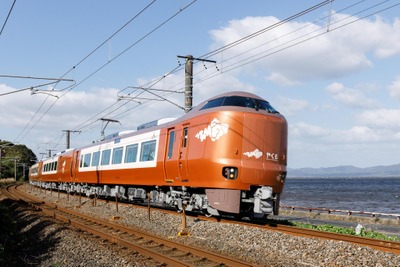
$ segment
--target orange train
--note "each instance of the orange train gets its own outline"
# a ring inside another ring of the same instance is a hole
[[[163,119],[142,125],[135,131],[120,132],[107,137],[103,140],[79,149],[69,149],[37,163],[30,168],[30,183],[38,186],[74,192],[81,192],[89,196],[117,197],[128,200],[146,200],[148,193],[153,204],[191,211],[201,211],[207,215],[218,216],[224,214],[259,217],[271,214],[278,214],[280,198],[286,177],[287,155],[287,121],[265,100],[253,94],[245,92],[231,92],[216,96],[200,104],[179,119]]]

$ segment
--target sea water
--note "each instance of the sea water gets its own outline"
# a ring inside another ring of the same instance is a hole
[[[324,208],[346,210],[374,212],[396,214],[400,214],[400,178],[292,178],[288,177],[285,184],[284,191],[281,197],[281,204],[289,206],[299,206],[317,208]]]

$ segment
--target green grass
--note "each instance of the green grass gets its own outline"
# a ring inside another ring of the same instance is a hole
[[[303,223],[291,222],[291,225],[297,227],[311,229],[315,230],[335,233],[342,234],[352,235],[356,236],[356,232],[355,228],[350,228],[334,226],[329,224],[320,225],[316,225]],[[360,233],[359,236],[364,237],[378,239],[386,240],[391,241],[395,241],[399,242],[400,238],[396,237],[388,236],[378,232],[373,231],[369,231],[364,228],[362,228]]]

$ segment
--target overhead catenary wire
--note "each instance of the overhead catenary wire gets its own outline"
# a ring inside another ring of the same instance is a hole
[[[284,34],[280,36],[263,43],[257,46],[247,50],[241,53],[236,54],[230,57],[225,59],[220,62],[221,65],[229,61],[244,55],[252,51],[269,44],[277,41],[283,38],[300,31],[306,28],[314,25],[318,23],[327,19],[328,19],[327,25],[328,24],[330,24],[330,20],[332,15],[342,12],[361,3],[365,1],[366,0],[362,0],[351,5],[334,12],[331,11],[329,14],[321,18],[317,19],[312,22],[307,24],[292,31]],[[320,28],[308,34],[312,34],[313,32],[320,31],[321,27]],[[297,38],[294,39],[287,42],[291,42]],[[218,73],[221,70],[217,69]],[[278,45],[282,47],[283,44]],[[197,73],[201,75],[201,72]],[[221,54],[224,52],[220,52]]]
[[[310,36],[302,40],[298,39],[293,39],[288,41],[284,47],[277,47],[277,49],[268,53],[264,51],[256,56],[251,56],[246,59],[242,60],[242,64],[237,62],[228,66],[231,68],[224,69],[224,73],[228,72],[246,65],[261,59],[272,55],[285,50],[296,45],[303,43],[318,37],[319,36],[328,33],[328,31],[324,31],[314,36]],[[339,29],[356,22],[360,20],[379,13],[399,5],[399,2],[389,7],[383,8],[377,11],[371,13],[361,18],[356,19],[350,22],[340,25],[336,25],[336,27],[329,29],[329,32]],[[224,49],[218,49],[219,52],[217,54],[215,49],[213,56],[215,56],[219,53],[221,53],[235,46],[234,45],[230,46],[226,45]],[[214,72],[214,75],[210,75],[207,79],[212,78],[222,73],[217,71],[218,72]],[[203,79],[196,82],[199,83],[205,81],[206,79]],[[378,4],[381,4],[389,1],[383,1]],[[350,17],[363,11],[358,12],[348,17]],[[326,1],[322,3],[330,2],[331,1]],[[212,52],[205,54],[208,55]],[[237,43],[238,46],[241,43]],[[133,107],[137,109],[137,106]],[[331,23],[330,27],[333,25]],[[289,45],[290,41],[292,43]],[[369,7],[368,9],[373,8]],[[377,6],[377,4],[373,6]],[[165,78],[165,76],[162,77]],[[252,38],[248,39],[249,40]]]
[[[76,130],[84,130],[85,128],[90,126],[98,121],[98,116],[112,107],[113,107],[118,104],[120,104],[119,108],[112,110],[114,111],[119,109],[128,104],[130,102],[123,102],[116,100],[113,104],[106,108],[77,126],[73,128]],[[166,77],[176,72],[180,67],[181,66],[178,66],[173,69],[166,74],[161,77],[158,78],[150,81],[142,85],[144,87],[151,88],[156,85]],[[129,89],[129,86],[119,91],[120,94],[124,90]],[[104,116],[109,116],[113,112],[109,112],[103,115]],[[130,93],[125,93],[128,95],[132,93],[132,91],[128,92]]]
[[[8,13],[6,18],[0,31],[0,36],[1,36],[4,30],[10,16],[13,10],[14,6],[16,2],[16,0],[14,0],[12,5]]]
[[[109,37],[99,45],[72,67],[65,73],[59,78],[62,79],[73,70],[75,70],[77,66],[78,66],[86,60],[92,55],[101,47],[105,44],[112,38],[115,36],[131,23],[133,21],[153,4],[154,4],[156,0],[154,0],[147,5],[143,8],[143,9],[130,19],[130,20],[117,30]],[[47,97],[42,103],[37,110],[23,130],[17,137],[24,136],[19,140],[21,140],[26,136],[28,135],[30,131],[34,128],[44,115],[39,118],[36,123],[33,124],[25,134],[24,133],[24,132],[33,121],[47,101],[49,97]],[[45,114],[53,107],[58,100],[57,98],[57,100],[53,102],[50,106],[44,113]],[[77,86],[78,86],[76,83],[75,85],[71,90]],[[57,82],[54,87],[54,89],[57,85]],[[14,140],[18,140],[17,138]]]
[[[228,66],[231,68],[223,70],[225,74],[226,73],[233,70],[244,66],[253,62],[274,54],[294,46],[312,39],[316,38],[321,35],[328,33],[323,31],[323,33],[313,37],[307,39],[303,41],[296,42],[289,46],[281,48],[277,45],[278,50],[274,51],[263,56],[259,56],[254,59],[254,56],[247,58],[251,60],[244,63],[240,63],[240,61]],[[314,10],[315,10],[315,7],[321,7],[331,2],[332,1],[325,1],[320,4],[306,10],[296,14],[305,14]],[[202,79],[195,82],[197,84],[221,74],[218,70],[208,77]],[[226,48],[232,48],[236,45],[240,44],[240,42],[236,41],[223,47]],[[239,40],[250,40],[250,37],[255,38],[258,34],[252,34]],[[345,8],[341,9],[341,11],[354,6],[365,1],[361,1],[350,5]],[[368,8],[349,16],[350,17],[365,11],[365,10],[373,8],[371,7]],[[271,27],[267,27],[262,30],[256,33],[263,31],[264,33],[268,31],[265,29],[271,30]],[[221,53],[227,49],[218,49],[213,51],[218,51]],[[369,15],[365,17],[367,17],[380,12],[380,10]],[[297,38],[291,40],[286,43],[294,42]],[[179,66],[176,69],[180,70],[184,68]],[[286,23],[290,21],[289,19],[285,19]],[[288,18],[292,18],[297,15],[295,15]],[[138,106],[133,107],[138,109]],[[388,2],[384,1],[380,3]],[[165,79],[165,76],[161,77]],[[145,107],[142,104],[141,107]],[[122,113],[126,114],[126,111]],[[372,7],[379,5],[377,4]],[[327,16],[323,18],[324,20]],[[207,56],[208,54],[203,55]],[[316,20],[318,21],[322,19]],[[110,113],[107,114],[110,115]],[[279,24],[282,25],[284,24]],[[173,73],[175,72],[170,72]]]
[[[159,29],[178,15],[184,11],[189,7],[194,4],[197,0],[193,0],[188,4],[180,9],[165,20],[160,24],[137,41],[132,44],[124,50],[112,58],[110,59],[104,64],[90,74],[74,86],[66,91],[47,108],[42,115],[29,129],[23,136],[20,140],[22,140],[38,123],[50,110],[56,103],[58,100],[77,87],[87,80],[106,66],[125,53],[133,47]],[[74,67],[71,69],[75,69],[75,65]],[[27,127],[23,128],[26,129]]]
[[[14,75],[8,75],[0,74],[0,78],[11,78],[24,79],[37,80],[41,80],[52,81],[50,82],[49,82],[37,85],[31,86],[25,88],[7,92],[5,93],[1,93],[0,96],[3,96],[16,93],[22,92],[28,90],[29,90],[33,91],[34,89],[59,83],[60,82],[71,82],[75,83],[75,81],[71,79],[54,78],[46,77],[34,77],[30,76]],[[70,87],[71,85],[64,88],[66,89]]]
[[[376,7],[391,0],[386,0],[374,5],[348,16],[345,18],[336,22],[330,24],[330,28],[327,32],[323,27],[313,32],[322,31],[319,33],[301,40],[301,37],[305,37],[311,33],[309,33],[304,35],[293,39],[288,41],[273,48],[267,50],[256,55],[252,56],[240,61],[232,63],[232,64],[224,67],[224,73],[226,73],[242,67],[254,62],[283,51],[290,48],[303,43],[314,39],[331,32],[337,30],[361,20],[366,18],[380,13],[384,11],[400,5],[400,2],[392,5],[370,13],[366,15],[343,24],[332,27],[332,25],[338,24],[338,23],[353,17],[366,11]],[[201,80],[196,82],[199,83],[222,74],[218,72],[216,72]],[[286,44],[288,46],[282,46]]]
[[[153,0],[128,21],[122,26],[118,29],[110,36],[94,49],[85,56],[77,63],[66,72],[60,77],[62,78],[69,74],[70,72],[74,70],[91,56],[102,47],[106,44],[119,33],[142,14],[156,2],[158,0]]]
[[[202,58],[209,58],[226,50],[234,47],[253,38],[273,29],[276,28],[293,20],[320,8],[330,3],[335,0],[326,0],[322,2],[309,8],[289,17],[274,24],[266,27],[258,31],[244,37],[226,45],[205,54],[200,57]]]
[[[133,47],[159,29],[167,23],[189,7],[198,0],[193,0],[188,4],[180,9],[171,16],[169,17],[156,27],[152,30],[143,36],[138,40],[129,46],[121,52],[109,60],[104,64],[91,73],[82,80],[72,87],[67,90],[47,108],[44,112],[42,116],[30,127],[28,131],[24,136],[25,137],[37,124],[51,109],[55,105],[59,99],[63,97],[68,93],[83,83],[91,77],[97,73],[112,62],[124,54]],[[107,38],[102,44],[96,48],[90,53],[82,60],[78,64],[82,63],[84,59],[85,60],[97,50],[101,46],[105,44],[111,38]],[[65,74],[61,78],[71,71],[76,68],[77,64],[76,64]],[[124,26],[119,29],[116,33],[121,31],[128,23],[127,22]],[[140,14],[150,6],[151,5],[147,5],[140,13]],[[129,22],[133,21],[132,18]],[[20,137],[23,134],[19,134]],[[154,0],[151,4],[155,2]],[[47,101],[47,97],[45,101]],[[25,129],[29,127],[25,127]],[[137,18],[137,16],[134,17]]]

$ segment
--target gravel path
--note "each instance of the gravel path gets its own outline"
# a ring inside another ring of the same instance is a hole
[[[339,241],[333,241],[293,236],[276,232],[246,227],[235,224],[228,224],[207,222],[187,217],[188,229],[190,233],[190,237],[178,237],[177,233],[181,230],[183,218],[152,210],[150,222],[148,218],[147,210],[120,204],[118,213],[114,202],[107,203],[98,201],[96,207],[92,207],[92,201],[82,197],[84,203],[79,211],[97,216],[103,219],[110,219],[114,216],[120,216],[119,223],[126,225],[134,225],[148,232],[194,246],[233,256],[260,266],[374,266],[378,267],[395,266],[400,266],[400,255],[384,252]],[[23,231],[29,234],[29,229],[37,228],[40,232],[35,235],[41,239],[37,242],[46,242],[47,246],[36,259],[35,266],[154,266],[154,262],[150,263],[139,256],[84,233],[80,233],[61,225],[40,225],[41,218],[29,219]],[[72,208],[78,205],[78,197],[70,197],[69,203],[63,195],[58,201],[59,205]],[[44,197],[44,201],[57,201],[57,193],[53,192],[51,197],[49,191]],[[44,191],[35,190],[35,193],[40,194]]]

